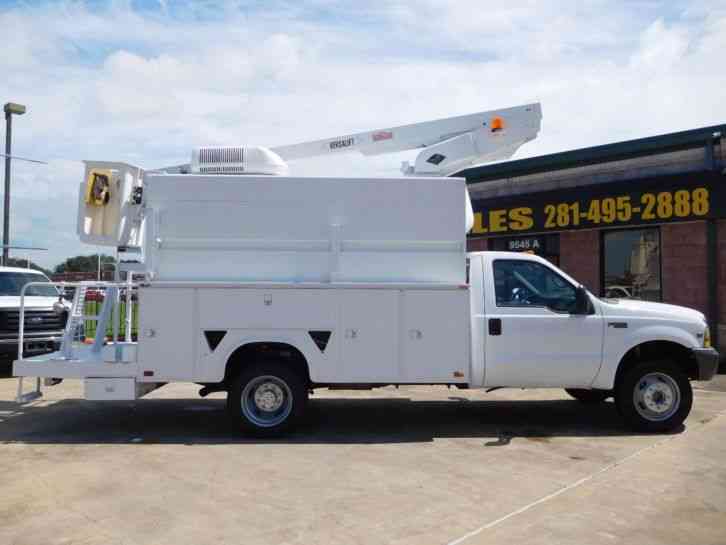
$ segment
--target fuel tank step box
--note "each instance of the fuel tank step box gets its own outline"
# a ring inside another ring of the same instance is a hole
[[[136,395],[135,378],[86,378],[84,381],[84,399],[93,401],[100,400],[118,401],[121,400],[136,400]]]

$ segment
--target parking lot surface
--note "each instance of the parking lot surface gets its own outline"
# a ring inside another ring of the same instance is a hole
[[[305,426],[287,439],[263,441],[241,437],[226,424],[222,394],[199,400],[195,385],[169,385],[136,402],[82,402],[81,383],[73,380],[45,390],[43,399],[22,407],[14,403],[16,379],[0,378],[0,544],[275,544],[280,543],[361,544],[606,543],[726,543],[726,393],[714,387],[696,390],[694,409],[683,430],[667,435],[634,434],[622,428],[612,403],[589,407],[569,399],[562,390],[501,390],[490,393],[433,387],[388,388],[366,392],[321,391],[314,394]]]

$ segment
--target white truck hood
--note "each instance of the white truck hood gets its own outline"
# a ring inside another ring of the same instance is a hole
[[[701,323],[706,321],[703,313],[691,308],[675,305],[645,301],[630,299],[605,299],[603,307],[606,315],[617,315],[622,316],[631,315],[641,317],[646,317],[663,318],[680,321],[697,322]]]
[[[25,308],[51,308],[56,301],[58,301],[58,297],[28,296],[25,299]],[[20,296],[0,296],[0,310],[5,309],[20,309]]]

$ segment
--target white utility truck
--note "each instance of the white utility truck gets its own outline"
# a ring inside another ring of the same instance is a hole
[[[466,253],[466,235],[474,220],[464,178],[444,177],[472,163],[505,158],[538,134],[542,115],[536,104],[273,149],[246,147],[203,148],[193,151],[191,164],[150,172],[122,163],[89,161],[79,195],[78,232],[84,242],[117,247],[126,282],[102,284],[106,296],[98,316],[85,316],[84,293],[98,284],[78,284],[60,351],[24,359],[22,332],[13,373],[20,378],[19,401],[40,395],[40,378],[34,392],[22,393],[22,377],[44,377],[49,385],[63,378],[84,379],[87,400],[133,400],[168,382],[182,381],[202,384],[201,395],[226,390],[229,414],[244,431],[269,436],[289,430],[303,415],[309,393],[317,388],[372,388],[386,385],[439,384],[467,388],[564,388],[581,402],[600,402],[611,396],[627,423],[639,430],[663,431],[679,426],[691,410],[691,379],[708,380],[714,375],[718,359],[703,314],[686,308],[638,301],[599,300],[575,280],[542,258],[527,254],[491,252]],[[305,178],[284,176],[287,160],[319,154],[355,150],[371,154],[423,147],[414,166],[404,165],[404,178]],[[131,338],[131,298],[139,299],[139,340]],[[79,331],[89,320],[98,322],[92,345],[81,342]],[[118,335],[125,319],[126,336]]]

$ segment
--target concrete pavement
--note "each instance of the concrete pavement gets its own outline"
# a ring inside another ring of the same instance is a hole
[[[168,385],[136,403],[100,403],[80,401],[81,384],[72,380],[47,390],[43,400],[20,408],[12,402],[16,380],[1,379],[0,392],[0,543],[28,544],[47,543],[81,544],[317,543],[475,544],[484,543],[609,543],[617,541],[645,543],[726,543],[726,392],[698,390],[686,428],[669,436],[634,434],[622,428],[612,404],[584,407],[557,390],[480,392],[417,387],[351,393],[323,391],[314,395],[308,423],[293,436],[276,442],[240,438],[225,424],[223,396],[198,400],[195,385]]]

